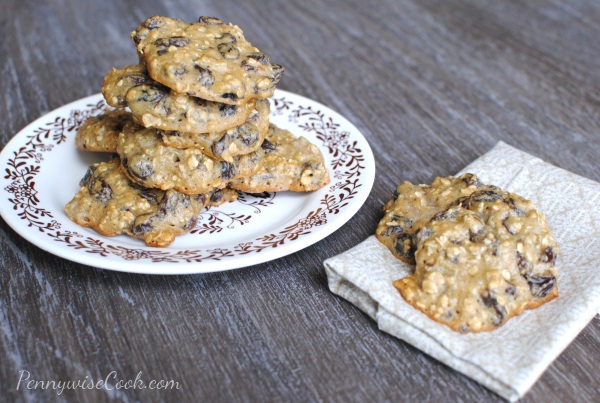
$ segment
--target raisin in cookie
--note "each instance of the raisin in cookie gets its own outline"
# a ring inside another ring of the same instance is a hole
[[[330,180],[329,174],[322,154],[318,147],[311,143],[304,137],[297,137],[288,131],[271,124],[268,131],[267,138],[263,144],[265,150],[264,165],[252,176],[234,180],[229,184],[232,188],[250,193],[272,192],[289,190],[297,192],[303,192],[316,190],[328,184]]]
[[[131,114],[122,110],[110,110],[98,116],[88,118],[78,130],[76,136],[76,145],[79,150],[97,152],[115,152],[117,144],[118,135],[124,126],[126,122],[131,121]]]
[[[143,126],[148,127],[194,133],[204,133],[224,131],[243,124],[255,108],[256,101],[252,100],[243,105],[230,105],[206,100],[177,93],[151,79],[142,65],[137,66],[128,66],[122,69],[113,69],[105,76],[102,92],[104,97],[109,105],[118,108],[129,107],[135,121]]]
[[[205,193],[214,188],[224,188],[228,182],[239,177],[251,175],[259,169],[262,164],[264,154],[262,150],[236,157],[230,162],[215,160],[205,155],[198,149],[179,149],[166,146],[162,141],[158,130],[141,127],[134,122],[127,123],[119,137],[117,149],[122,161],[122,168],[131,180],[143,186],[151,188],[173,189],[186,194],[194,194]]]
[[[213,194],[186,195],[172,190],[147,189],[131,182],[120,168],[120,163],[117,158],[111,161],[91,165],[80,183],[81,189],[67,205],[65,209],[68,217],[79,225],[93,228],[102,235],[110,236],[124,234],[143,240],[149,246],[163,247],[172,243],[177,235],[186,233],[195,227],[198,214]]]
[[[238,191],[227,187],[222,189],[215,189],[209,193],[210,197],[208,202],[207,207],[214,207],[219,206],[223,204],[233,202],[238,199]]]
[[[207,155],[212,158],[232,162],[236,156],[253,152],[259,149],[267,134],[269,125],[269,118],[270,108],[269,101],[265,99],[261,99],[256,101],[256,109],[250,115],[247,121],[241,125],[223,132],[209,133],[184,133],[176,131],[165,131],[161,132],[162,139],[165,144],[171,147],[182,148],[195,148],[200,149]]]
[[[445,209],[458,198],[469,195],[484,184],[473,174],[465,174],[458,177],[439,177],[435,179],[432,185],[415,185],[407,181],[398,186],[393,196],[384,207],[384,216],[379,223],[376,232],[377,239],[389,248],[392,254],[406,263],[414,263],[414,255],[416,247],[413,238],[414,234],[437,213]]]
[[[458,199],[446,210],[434,215],[430,222],[419,230],[415,237],[417,245],[415,273],[393,283],[406,301],[432,318],[460,332],[474,332],[492,330],[505,323],[508,319],[521,313],[526,309],[532,309],[558,296],[556,260],[558,247],[546,222],[544,215],[537,211],[530,201],[492,186],[485,186],[466,197]]]
[[[140,59],[144,62],[152,78],[177,92],[217,102],[240,105],[256,98],[267,98],[271,96],[284,71],[282,66],[271,63],[269,57],[254,47],[244,38],[242,30],[236,25],[224,23],[216,18],[202,17],[196,22],[188,24],[180,20],[159,16],[155,16],[148,19],[130,34],[136,45]]]

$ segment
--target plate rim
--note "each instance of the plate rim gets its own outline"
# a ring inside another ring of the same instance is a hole
[[[0,209],[0,214],[7,224],[22,237],[33,245],[54,255],[77,263],[107,270],[137,274],[168,275],[200,274],[233,270],[268,262],[290,255],[317,243],[339,229],[358,213],[371,193],[375,178],[376,166],[372,150],[366,138],[356,126],[340,113],[312,99],[288,91],[277,89],[272,99],[290,97],[299,102],[304,102],[323,109],[331,116],[353,131],[353,136],[362,140],[361,149],[364,159],[367,163],[360,173],[363,189],[356,194],[349,209],[341,209],[332,222],[320,227],[317,233],[307,236],[300,236],[287,244],[267,249],[272,251],[265,254],[258,252],[244,255],[238,259],[204,261],[198,262],[146,262],[142,264],[124,258],[118,259],[104,259],[94,258],[94,254],[67,247],[52,248],[52,242],[39,241],[39,235],[14,214],[9,213],[7,208]],[[54,117],[67,115],[81,105],[98,104],[102,99],[102,95],[98,93],[68,103],[44,114],[22,128],[9,140],[0,152],[0,164],[4,167],[10,158],[8,154],[19,146],[27,135],[33,132],[37,127],[46,124]],[[144,250],[162,252],[170,248],[153,248],[141,245]],[[318,145],[321,150],[325,153],[325,145]],[[118,240],[112,243],[123,245]],[[3,177],[2,181],[7,181],[7,177]],[[109,238],[96,234],[104,239]],[[182,250],[186,248],[178,248],[174,250]],[[2,198],[2,204],[6,203]]]

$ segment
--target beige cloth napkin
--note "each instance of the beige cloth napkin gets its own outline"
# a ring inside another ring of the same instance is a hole
[[[465,168],[462,172],[476,173],[484,183],[492,184],[530,199],[546,216],[560,247],[560,254],[557,261],[559,297],[535,310],[527,311],[494,331],[475,334],[459,334],[432,320],[406,303],[393,286],[392,281],[403,277],[411,271],[411,267],[395,258],[373,235],[357,246],[324,262],[331,291],[353,303],[376,321],[380,329],[411,344],[433,357],[477,381],[510,401],[516,400],[524,395],[552,362],[591,320],[600,306],[600,206],[600,184],[553,166],[501,142],[490,151]]]

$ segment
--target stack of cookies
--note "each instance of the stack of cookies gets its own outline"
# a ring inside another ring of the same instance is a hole
[[[298,137],[269,123],[270,105],[268,100],[285,71],[282,66],[271,63],[269,57],[251,45],[244,37],[241,28],[212,17],[202,17],[191,25],[177,19],[155,16],[146,20],[131,34],[140,60],[138,65],[111,70],[105,77],[102,92],[107,104],[115,108],[100,116],[88,119],[77,133],[77,146],[80,150],[117,153],[119,158],[92,166],[80,184],[81,190],[66,207],[68,216],[80,225],[89,226],[105,235],[126,234],[142,239],[150,246],[167,246],[176,236],[193,229],[201,208],[237,199],[237,190],[253,193],[280,191],[313,191],[329,183],[329,175],[320,150],[304,138]]]
[[[407,302],[433,319],[442,323],[459,332],[475,332],[495,329],[512,317],[550,301],[558,295],[556,262],[558,246],[542,214],[536,210],[532,203],[520,196],[483,183],[474,174],[465,174],[459,177],[436,178],[432,185],[415,185],[407,181],[398,186],[392,198],[384,207],[385,214],[377,227],[376,236],[399,259],[416,267],[414,273],[393,283]]]

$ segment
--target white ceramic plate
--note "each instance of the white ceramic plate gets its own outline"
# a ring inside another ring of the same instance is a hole
[[[167,248],[147,248],[142,241],[125,236],[105,237],[91,229],[78,226],[66,217],[63,208],[79,189],[78,183],[91,163],[110,159],[109,154],[80,152],[75,147],[75,132],[88,117],[102,113],[106,106],[100,93],[66,105],[34,121],[15,136],[0,153],[0,167],[3,174],[0,180],[0,212],[5,221],[24,238],[41,248],[61,257],[84,264],[112,270],[152,274],[186,274],[219,271],[243,267],[265,262],[296,252],[326,237],[346,223],[363,205],[373,185],[375,170],[373,154],[367,142],[356,127],[339,114],[312,100],[278,89],[271,101],[271,122],[306,138],[320,147],[330,169],[331,183],[318,191],[307,193],[278,192],[256,196],[241,193],[238,201],[207,210],[201,213],[197,226],[191,233],[179,237]]]

